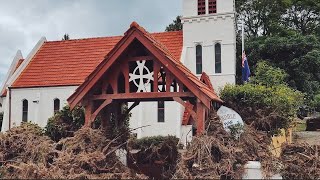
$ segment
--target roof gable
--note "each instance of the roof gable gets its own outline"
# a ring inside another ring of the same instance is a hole
[[[160,63],[182,83],[188,89],[209,108],[211,100],[213,100],[221,102],[221,101],[216,95],[213,90],[210,89],[203,83],[174,56],[163,44],[158,41],[150,34],[137,24],[138,23],[133,22],[123,38],[117,43],[114,47],[105,57],[105,58],[96,68],[86,79],[85,82],[78,87],[75,93],[68,98],[68,101],[71,107],[73,107],[79,103],[99,81],[103,77],[107,71],[111,71],[111,67],[124,53],[131,44],[135,41],[140,42],[156,59]]]

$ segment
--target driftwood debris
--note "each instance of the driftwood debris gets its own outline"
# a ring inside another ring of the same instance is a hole
[[[40,129],[36,125],[24,124],[22,126],[14,128],[4,134],[0,134],[0,170],[1,178],[10,179],[72,179],[76,178],[87,179],[142,179],[146,179],[145,175],[139,175],[121,163],[115,153],[116,148],[111,140],[106,139],[102,131],[89,128],[83,128],[76,132],[73,137],[66,138],[61,140],[57,143],[55,143],[41,133]]]

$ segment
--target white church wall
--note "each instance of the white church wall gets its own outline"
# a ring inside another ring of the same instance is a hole
[[[54,99],[56,98],[60,99],[60,110],[67,104],[67,98],[74,92],[77,87],[75,86],[67,86],[65,87],[57,87],[35,88],[12,89],[11,96],[12,94],[11,103],[11,127],[16,126],[21,124],[22,118],[22,102],[24,99],[28,100],[28,121],[35,123],[42,127],[46,126],[48,118],[54,115]],[[7,110],[5,114],[8,114]]]
[[[217,13],[225,13],[233,11],[235,8],[235,0],[217,0]]]
[[[219,95],[224,86],[228,84],[233,84],[237,83],[235,81],[235,75],[231,74],[229,75],[223,74],[225,75],[219,75],[215,74],[217,75],[211,75],[209,76],[210,80],[212,83],[214,89],[217,94]]]
[[[130,120],[130,129],[140,128],[135,131],[137,134],[137,138],[152,136],[163,135],[161,136],[173,135],[179,138],[180,137],[181,121],[182,109],[180,104],[176,102],[168,101],[165,104],[165,117],[164,122],[158,122],[158,117],[157,102],[142,102],[136,107],[132,111],[132,116]],[[143,126],[147,127],[139,128]]]

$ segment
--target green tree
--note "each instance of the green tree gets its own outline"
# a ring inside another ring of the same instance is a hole
[[[312,34],[319,30],[320,20],[320,1],[318,0],[290,0],[290,5],[287,9],[286,13],[282,17],[282,21],[285,26],[297,31],[304,35],[308,34]]]
[[[69,137],[73,136],[74,132],[75,132],[81,128],[84,124],[85,120],[84,108],[82,107],[76,107],[71,111],[69,106],[64,106],[63,109],[56,113],[53,117],[49,118],[47,125],[45,128],[45,134],[55,141],[59,141],[62,138]]]
[[[245,31],[247,37],[252,37],[289,34],[293,31],[306,35],[315,33],[319,30],[320,12],[320,4],[318,0],[237,0],[236,2],[237,20],[239,24],[242,19],[245,23]]]
[[[247,37],[257,37],[263,35],[263,36],[268,35],[278,34],[281,27],[281,16],[285,13],[287,8],[289,4],[288,0],[237,0],[236,2],[237,20],[239,24],[243,20],[245,24],[245,31]]]
[[[320,75],[318,69],[320,69],[320,47],[319,38],[313,35],[309,35],[305,36],[299,34],[295,34],[297,35],[286,37],[274,36],[253,38],[249,39],[246,44],[246,50],[248,58],[249,63],[252,68],[253,73],[257,73],[255,68],[258,62],[259,61],[264,60],[271,64],[275,67],[282,69],[288,74],[287,81],[289,86],[302,92],[307,93],[309,98],[313,99],[312,98],[316,92],[319,92],[320,88]],[[239,78],[241,75],[241,71],[237,71]]]
[[[316,94],[318,95],[315,95],[313,101],[312,100],[311,105],[316,111],[320,112],[320,94]]]
[[[269,87],[270,87],[283,84],[287,84],[286,81],[288,75],[285,71],[281,69],[270,65],[265,61],[260,61],[262,62],[258,62],[257,65],[255,72],[255,76],[253,77],[251,82],[255,84],[263,85]]]
[[[178,31],[182,30],[183,26],[181,22],[181,16],[177,16],[175,20],[174,19],[173,23],[169,24],[166,28],[165,31]]]

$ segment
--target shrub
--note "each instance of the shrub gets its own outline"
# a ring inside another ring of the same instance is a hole
[[[257,63],[256,72],[255,70],[255,75],[252,80],[253,85],[254,84],[257,84],[267,86],[269,87],[277,85],[286,84],[286,80],[288,76],[288,74],[283,70],[279,68],[271,66],[270,64],[265,61],[262,61]]]
[[[317,111],[319,112],[320,110],[320,94],[316,94],[318,95],[315,95],[312,102],[311,103],[312,107]]]
[[[82,107],[76,107],[71,111],[69,106],[65,106],[63,109],[56,113],[53,117],[49,118],[47,125],[45,128],[45,132],[51,139],[55,141],[59,141],[62,138],[73,136],[74,132],[78,130],[84,125],[85,119],[84,108]]]
[[[299,92],[292,89],[285,85],[278,85],[271,87],[267,87],[262,85],[246,84],[244,85],[228,85],[221,91],[221,96],[228,106],[239,112],[242,117],[247,124],[253,124],[257,129],[270,131],[274,132],[281,128],[288,128],[292,120],[295,116],[299,106],[303,103],[303,94]]]

